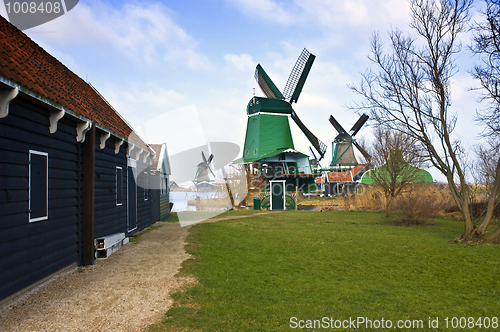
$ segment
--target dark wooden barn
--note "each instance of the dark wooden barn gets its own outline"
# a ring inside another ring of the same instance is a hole
[[[169,191],[169,177],[171,173],[167,147],[165,143],[161,144],[150,144],[156,154],[150,167],[151,169],[151,175],[155,177],[154,183],[158,185],[157,190],[155,193],[156,197],[154,198],[158,203],[156,206],[157,215],[156,220],[165,220],[169,216],[171,208],[170,206]]]
[[[151,166],[156,152],[135,132],[97,91],[8,22],[0,16],[0,304],[8,303],[27,290],[53,275],[80,265],[93,264],[95,256],[95,239],[119,233],[126,237],[147,227],[160,218],[156,209],[160,202],[160,193],[156,168],[152,173]]]

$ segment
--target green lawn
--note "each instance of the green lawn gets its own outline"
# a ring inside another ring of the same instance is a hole
[[[491,245],[466,246],[449,242],[461,234],[462,223],[456,220],[436,219],[437,224],[430,226],[406,227],[390,226],[385,223],[383,214],[366,212],[343,212],[291,211],[216,222],[197,224],[190,229],[187,248],[192,258],[184,263],[180,275],[194,275],[200,283],[174,294],[175,303],[161,323],[150,327],[150,331],[281,331],[300,330],[299,326],[307,326],[307,320],[318,320],[315,330],[353,330],[349,328],[318,328],[318,324],[348,324],[359,317],[372,320],[374,325],[391,320],[393,330],[415,330],[394,328],[400,319],[403,324],[423,323],[422,331],[452,331],[451,326],[454,317],[475,318],[466,331],[500,331],[500,326],[495,327],[493,317],[500,317],[500,247]],[[429,319],[434,320],[439,317],[439,329],[429,329]],[[490,328],[479,327],[476,323],[482,323],[485,317],[489,317]],[[366,328],[361,322],[358,330],[372,331],[384,329]],[[446,316],[450,320],[446,329]]]

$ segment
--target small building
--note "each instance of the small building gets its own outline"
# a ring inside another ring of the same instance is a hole
[[[169,184],[169,189],[172,190],[180,188],[180,186],[174,181],[170,181]]]
[[[151,165],[151,174],[155,179],[154,183],[158,184],[157,190],[153,199],[154,209],[155,220],[166,220],[170,214],[171,210],[169,195],[169,177],[171,173],[166,143],[162,144],[150,144],[151,148],[155,151],[156,154]]]
[[[357,164],[356,166],[347,168],[343,171],[331,171],[325,172],[326,178],[324,174],[320,179],[316,179],[316,185],[322,185],[322,190],[326,196],[335,195],[350,194],[354,194],[357,186],[361,178],[365,173],[369,166],[368,164]]]
[[[0,17],[0,283],[0,305],[7,303],[39,283],[62,271],[81,265],[93,264],[95,257],[95,239],[121,233],[125,238],[149,226],[159,218],[154,213],[156,191],[154,174],[165,171],[165,157],[159,156],[160,171],[150,169],[156,153],[97,91],[2,17]]]

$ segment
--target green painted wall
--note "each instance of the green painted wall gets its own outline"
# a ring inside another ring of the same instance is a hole
[[[431,183],[434,181],[432,175],[427,171],[423,169],[418,169],[418,173],[414,182],[427,182]],[[372,184],[374,183],[373,179],[371,175],[374,170],[370,170],[363,175],[361,179],[361,183],[364,184]],[[417,168],[415,167],[408,164],[408,167],[410,167]],[[387,176],[389,182],[389,177],[387,174]]]
[[[258,114],[248,118],[247,125],[247,129],[243,153],[243,162],[252,162],[260,159],[265,155],[278,150],[280,152],[287,149],[294,149],[294,146],[291,134],[288,116],[284,115],[264,114]]]

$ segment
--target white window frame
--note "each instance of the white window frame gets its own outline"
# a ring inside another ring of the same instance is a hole
[[[149,179],[148,172],[144,172],[144,199],[145,201],[149,200],[149,194],[148,190],[149,184]]]
[[[48,191],[48,175],[49,171],[48,166],[48,153],[34,150],[29,150],[29,175],[28,173],[29,181],[29,194],[28,198],[29,202],[29,222],[35,222],[45,220],[49,219],[48,218],[48,202],[49,198]],[[31,189],[32,185],[31,168],[31,155],[34,154],[41,155],[46,157],[46,201],[46,207],[45,216],[33,218],[31,218]]]
[[[115,197],[116,206],[122,206],[123,204],[123,168],[120,166],[116,166],[115,182],[116,184],[116,199]],[[118,185],[121,185],[122,189],[121,190],[121,203],[118,203]],[[120,169],[121,170],[122,180],[120,184],[118,184],[118,176],[117,178],[118,173],[117,169]]]

